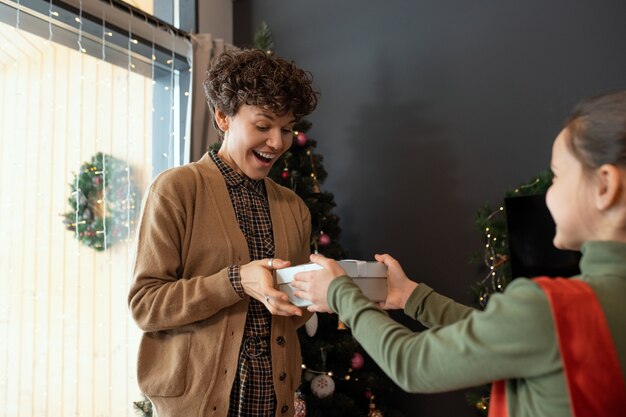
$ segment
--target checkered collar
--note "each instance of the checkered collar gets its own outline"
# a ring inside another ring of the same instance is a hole
[[[220,158],[215,150],[210,150],[210,156],[223,176],[227,185],[233,187],[242,186],[252,191],[261,195],[265,195],[264,180],[253,180],[245,175],[237,173]]]

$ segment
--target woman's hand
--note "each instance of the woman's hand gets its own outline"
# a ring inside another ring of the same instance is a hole
[[[298,290],[294,292],[295,296],[312,302],[312,305],[307,308],[309,312],[332,312],[327,302],[327,292],[331,281],[338,277],[346,274],[343,268],[334,260],[318,254],[313,254],[309,257],[311,261],[323,267],[325,269],[297,273],[294,277],[294,281],[290,284]]]
[[[407,300],[418,285],[416,282],[410,280],[404,272],[399,262],[388,254],[376,254],[375,259],[387,266],[388,270],[387,282],[388,290],[387,296],[385,301],[379,303],[379,306],[384,309],[404,309]]]
[[[276,258],[253,261],[240,267],[241,284],[245,293],[263,303],[266,307],[273,315],[286,316],[302,316],[302,310],[290,303],[286,294],[274,288],[274,281],[272,271],[290,266],[290,262]]]

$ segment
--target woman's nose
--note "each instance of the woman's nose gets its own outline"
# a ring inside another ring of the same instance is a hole
[[[278,150],[282,149],[282,130],[280,129],[271,129],[268,133],[268,137],[266,141],[266,144],[276,150]]]

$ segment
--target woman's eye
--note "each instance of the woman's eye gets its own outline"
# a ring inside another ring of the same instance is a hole
[[[293,135],[293,130],[289,129],[282,129],[283,134],[289,134]]]
[[[270,128],[266,126],[257,126],[257,129],[261,131],[268,131]]]

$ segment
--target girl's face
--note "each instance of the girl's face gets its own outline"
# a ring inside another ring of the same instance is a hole
[[[290,148],[293,140],[293,126],[296,121],[291,112],[281,116],[255,106],[243,104],[238,110],[234,116],[228,116],[217,109],[215,113],[217,124],[224,133],[224,140],[218,154],[222,160],[237,172],[255,180],[263,179],[268,175],[271,168],[277,159]]]
[[[554,246],[560,249],[579,250],[584,241],[592,239],[595,221],[591,188],[592,180],[585,177],[582,164],[572,153],[567,145],[570,136],[565,128],[557,137],[554,142],[552,151],[551,168],[554,175],[553,182],[546,194],[546,203],[556,225],[556,232],[553,241]]]

